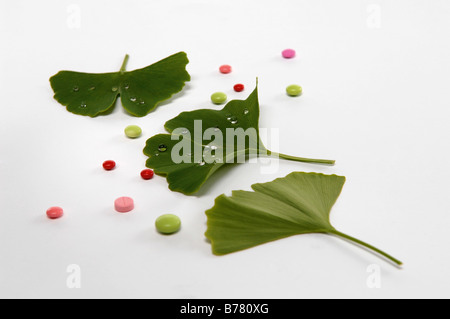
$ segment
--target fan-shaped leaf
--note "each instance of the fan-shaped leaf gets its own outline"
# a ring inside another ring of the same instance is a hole
[[[166,176],[171,190],[189,194],[197,192],[208,178],[222,166],[245,162],[248,158],[260,156],[278,156],[285,159],[303,162],[327,164],[335,164],[332,160],[311,159],[289,156],[272,152],[266,149],[261,141],[259,131],[259,107],[257,87],[246,100],[235,100],[228,102],[222,110],[201,109],[189,112],[183,112],[176,117],[165,123],[165,128],[170,134],[159,134],[148,139],[143,152],[149,157],[146,164],[149,168],[153,168],[156,174]],[[160,145],[164,146],[161,151]]]
[[[283,178],[277,179],[271,182],[252,185],[253,191],[233,191],[231,196],[222,195],[216,198],[214,207],[206,211],[207,219],[207,230],[205,235],[211,241],[213,254],[221,255],[241,250],[272,241],[294,235],[310,233],[328,233],[347,239],[372,250],[400,265],[400,261],[372,246],[338,231],[331,224],[329,218],[330,212],[341,191],[345,181],[345,177],[334,175],[328,175],[313,173],[294,172]]]
[[[100,114],[111,111],[119,94],[123,106],[130,114],[141,117],[146,115],[156,107],[158,103],[169,98],[174,94],[181,91],[186,81],[191,79],[185,68],[188,62],[185,52],[179,52],[147,67],[128,72],[124,70],[128,58],[127,54],[120,71],[115,73],[104,73],[100,74],[69,71],[61,71],[50,78],[50,83],[54,93],[54,98],[61,104],[67,107],[68,111],[76,114],[94,117]]]

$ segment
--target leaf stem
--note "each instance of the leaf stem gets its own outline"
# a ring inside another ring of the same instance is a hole
[[[335,164],[335,160],[318,159],[314,159],[299,157],[292,156],[274,152],[267,150],[267,153],[269,156],[278,157],[288,160],[301,162],[310,163],[322,164],[333,165]]]
[[[130,55],[126,54],[123,61],[122,65],[120,69],[120,73],[124,73],[126,71],[126,67],[129,57],[129,56]]]
[[[399,266],[401,266],[403,263],[397,259],[388,254],[381,250],[373,246],[353,237],[341,232],[336,230],[331,230],[333,231],[327,231],[330,233],[346,239],[365,247],[385,257]]]

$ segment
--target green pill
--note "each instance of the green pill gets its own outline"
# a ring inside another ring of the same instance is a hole
[[[227,95],[225,93],[221,92],[216,92],[211,95],[211,101],[215,104],[223,104],[227,99]]]
[[[181,222],[178,216],[171,214],[165,214],[158,217],[155,222],[155,226],[157,230],[161,233],[166,234],[171,234],[176,232],[180,229],[181,225]]]
[[[142,133],[142,131],[140,127],[136,125],[130,125],[126,127],[124,131],[126,136],[130,138],[135,138],[139,137]]]
[[[298,96],[302,94],[302,87],[298,85],[292,84],[294,85],[289,85],[286,89],[286,93],[290,96]]]

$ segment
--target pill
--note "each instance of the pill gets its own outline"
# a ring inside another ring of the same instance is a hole
[[[142,170],[140,174],[143,179],[147,180],[151,179],[154,175],[154,171],[150,169],[145,169],[143,170]]]
[[[244,90],[244,85],[242,84],[235,84],[237,85],[233,85],[235,86],[233,87],[236,92],[240,92]]]
[[[155,222],[155,226],[157,230],[161,233],[165,234],[169,234],[177,232],[180,228],[181,226],[181,222],[178,216],[171,214],[165,214],[158,217]]]
[[[105,160],[107,161],[104,161],[102,165],[105,170],[111,170],[115,168],[116,164],[114,161],[110,160]]]
[[[286,88],[286,93],[290,96],[298,96],[302,94],[302,87],[298,85],[294,84],[290,85]]]
[[[46,214],[48,218],[53,219],[59,218],[63,216],[63,209],[60,207],[55,206],[53,207],[49,207],[51,208],[47,209]]]
[[[139,126],[135,125],[128,125],[124,130],[125,135],[130,138],[136,138],[142,135],[142,130]]]
[[[120,197],[115,200],[114,203],[115,210],[122,213],[128,212],[134,209],[134,202],[132,198],[124,196],[125,197]]]
[[[285,58],[289,59],[295,57],[296,53],[295,50],[291,49],[286,49],[282,51],[282,56]]]
[[[229,65],[222,65],[219,67],[219,71],[224,74],[227,74],[231,72],[232,71],[232,67]]]
[[[216,92],[211,95],[211,101],[215,104],[223,104],[227,99],[227,95],[225,93],[221,92]]]

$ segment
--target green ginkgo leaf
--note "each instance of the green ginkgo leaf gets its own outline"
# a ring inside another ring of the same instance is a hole
[[[245,162],[247,159],[262,156],[280,157],[289,160],[311,163],[328,164],[334,164],[334,160],[313,159],[290,156],[273,152],[267,149],[261,141],[258,123],[259,119],[259,107],[257,87],[246,100],[235,100],[228,102],[222,110],[203,109],[182,113],[165,123],[165,129],[171,134],[159,134],[148,139],[143,152],[149,157],[146,162],[146,166],[154,169],[155,173],[166,177],[171,190],[181,192],[185,194],[192,194],[198,191],[208,178],[214,174],[221,167]]]
[[[205,236],[211,241],[213,254],[222,255],[238,251],[290,236],[311,233],[321,233],[335,235],[365,247],[383,256],[398,265],[402,264],[399,260],[372,246],[337,230],[330,223],[330,211],[340,194],[346,179],[342,176],[314,173],[294,172],[284,177],[270,182],[251,185],[253,191],[233,191],[231,196],[221,195],[215,199],[215,205],[210,209],[206,211],[207,221],[207,229]]]
[[[158,103],[169,98],[174,94],[182,90],[186,81],[190,81],[190,76],[186,70],[188,61],[186,53],[179,52],[149,66],[129,72],[125,71],[128,55],[126,55],[121,68],[119,72],[98,74],[69,71],[61,71],[50,78],[50,83],[54,93],[54,98],[61,104],[67,107],[68,111],[76,114],[94,117],[100,114],[107,114],[113,109],[116,99],[120,95],[122,104],[126,111],[135,116],[141,117],[146,115],[156,107]]]

